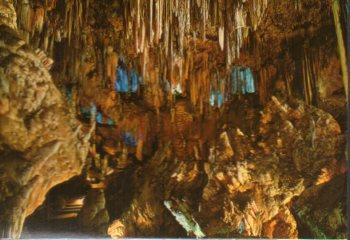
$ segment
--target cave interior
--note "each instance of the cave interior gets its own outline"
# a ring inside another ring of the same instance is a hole
[[[350,0],[0,0],[0,237],[13,239],[58,238],[289,238],[328,239],[347,238],[346,195],[347,164],[346,143],[348,88],[348,26],[350,22]]]

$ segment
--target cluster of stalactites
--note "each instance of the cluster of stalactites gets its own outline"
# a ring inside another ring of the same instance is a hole
[[[184,50],[188,47],[186,43],[188,38],[200,38],[205,39],[207,35],[216,35],[218,39],[218,43],[222,50],[226,50],[229,56],[228,59],[233,59],[239,57],[240,48],[242,47],[243,41],[249,30],[256,30],[262,18],[267,6],[267,0],[239,0],[233,1],[211,0],[186,0],[188,1],[174,0],[165,1],[161,0],[132,0],[130,1],[124,1],[124,11],[126,34],[126,38],[130,40],[134,39],[135,48],[137,53],[143,53],[147,47],[159,47],[165,52],[164,56],[171,57],[176,53],[183,57]]]
[[[53,72],[59,76],[54,76],[55,80],[65,84],[71,85],[84,79],[85,70],[82,63],[84,57],[87,53],[84,50],[88,37],[86,32],[89,4],[90,0],[51,0],[47,1],[37,0],[15,0],[14,4],[17,13],[19,30],[29,45],[34,48],[38,48],[44,51],[48,57],[53,58],[55,62]],[[72,106],[76,103],[77,89],[74,90]],[[60,53],[60,58],[55,58],[55,51]]]
[[[159,88],[164,81],[169,83],[171,89],[179,88],[190,89],[191,95],[206,87],[204,92],[209,95],[202,98],[208,100],[210,92],[210,86],[207,79],[203,79],[196,83],[196,92],[192,87],[190,82],[199,80],[191,78],[197,67],[195,63],[198,57],[193,42],[216,38],[219,49],[224,53],[226,65],[229,71],[234,59],[238,59],[245,39],[250,31],[256,30],[267,6],[267,0],[240,0],[232,1],[210,0],[171,0],[167,1],[159,0],[125,0],[123,4],[124,8],[125,40],[131,49],[135,49],[134,53],[140,56],[140,72],[146,84],[150,87],[149,91],[155,100],[154,105],[159,106],[160,97]],[[198,106],[198,96],[190,96],[193,104]]]
[[[39,47],[51,55],[53,45],[54,41],[59,42],[64,38],[66,38],[70,44],[73,34],[78,37],[81,33],[84,20],[84,12],[86,13],[89,6],[89,1],[73,0],[68,0],[64,1],[64,6],[60,8],[62,12],[58,12],[60,17],[56,16],[52,17],[50,12],[57,8],[58,1],[56,0],[45,1],[33,0],[16,0],[16,6],[18,17],[19,27],[23,34],[26,38],[27,42],[31,42],[35,47]]]
[[[232,60],[239,57],[244,38],[248,35],[249,30],[255,30],[262,18],[267,5],[267,0],[241,0],[231,1],[209,0],[188,0],[184,1],[178,0],[165,1],[161,0],[133,0],[129,1],[124,1],[125,15],[126,38],[132,40],[137,53],[141,53],[145,52],[145,48],[156,47],[161,49],[169,60],[173,60],[178,55],[183,57],[184,52],[188,47],[188,38],[198,38],[205,39],[207,35],[216,34],[221,50],[226,52],[227,67],[231,65]]]

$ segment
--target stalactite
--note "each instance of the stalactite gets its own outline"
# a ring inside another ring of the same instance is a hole
[[[115,83],[115,90],[118,92],[127,93],[129,90],[129,83],[128,78],[127,71],[124,66],[119,66],[117,70],[117,79]]]
[[[72,1],[68,1],[66,6],[65,13],[65,24],[66,24],[65,28],[69,44],[71,41],[71,36],[72,30],[73,18],[72,13],[73,3]]]
[[[106,75],[108,79],[109,83],[115,85],[115,78],[116,80],[115,70],[117,67],[118,62],[118,58],[117,54],[116,54],[111,46],[109,46],[107,50],[106,71]]]
[[[253,74],[250,68],[246,68],[240,67],[235,66],[232,70],[231,76],[232,86],[232,93],[235,94],[239,93],[243,94],[250,93],[254,93],[255,91],[255,84]]]
[[[156,0],[123,0],[121,4],[123,8],[124,20],[124,36],[121,41],[124,47],[133,54],[146,88],[152,87],[152,102],[162,105],[164,93],[160,93],[161,86],[165,81],[169,81],[172,88],[179,92],[181,87],[181,95],[185,97],[189,94],[190,99],[197,107],[201,108],[208,103],[210,92],[210,85],[205,77],[206,73],[201,76],[196,76],[194,81],[188,72],[197,71],[197,65],[202,67],[208,63],[201,64],[199,58],[195,52],[189,54],[190,50],[194,50],[198,40],[204,43],[207,36],[212,35],[212,28],[218,40],[218,48],[225,52],[227,71],[231,68],[232,63],[240,56],[240,51],[247,36],[249,29],[255,29],[262,17],[267,6],[267,0],[246,0],[228,1],[196,0],[181,1],[177,0],[168,1]],[[83,58],[80,53],[87,45],[85,24],[89,19],[88,9],[92,5],[91,1],[67,0],[60,2],[61,20],[51,19],[49,12],[55,9],[57,0],[31,3],[27,0],[18,0],[20,12],[19,21],[25,33],[29,33],[28,39],[33,38],[39,47],[44,49],[50,57],[55,47],[55,42],[66,42],[61,40],[66,38],[68,45],[61,63],[65,81],[81,82],[86,77],[79,73],[83,71]],[[100,44],[99,49],[95,49],[96,72],[99,77],[102,87],[114,86],[116,63],[117,56],[108,51],[109,45],[100,33],[92,37],[94,42]],[[171,103],[174,98],[168,90],[166,99]],[[150,71],[155,71],[159,75],[150,77]],[[38,36],[34,37],[33,32],[39,32]],[[199,98],[200,93],[206,94]],[[193,80],[197,85],[192,84]]]
[[[219,38],[219,43],[221,50],[224,50],[224,27],[220,27],[219,30],[219,34],[218,32]]]
[[[126,38],[131,38],[137,54],[141,55],[142,76],[146,85],[153,86],[156,82],[160,83],[159,79],[164,79],[164,75],[169,81],[174,94],[176,89],[179,91],[181,85],[181,94],[185,96],[187,93],[186,89],[187,81],[196,82],[197,86],[189,83],[191,101],[197,106],[204,105],[200,102],[208,102],[210,91],[210,84],[206,84],[203,77],[194,80],[193,78],[188,76],[188,72],[195,69],[189,69],[190,58],[196,56],[196,54],[188,55],[189,48],[193,48],[193,45],[189,44],[189,36],[193,39],[206,39],[207,32],[219,22],[220,24],[217,30],[218,43],[221,50],[225,51],[227,68],[230,69],[232,63],[235,59],[240,57],[240,51],[247,36],[249,28],[256,28],[263,15],[267,5],[267,0],[252,0],[248,4],[241,0],[233,2],[229,1],[190,0],[186,1],[135,0],[129,1],[125,1],[124,15],[126,27]],[[161,68],[158,76],[150,78],[148,71],[154,71],[151,66],[147,64],[154,62],[158,68],[161,62],[165,63]],[[198,92],[203,91],[204,85],[207,89],[204,92],[208,94],[198,102]],[[157,61],[149,59],[155,57],[153,50],[162,51]],[[157,92],[152,90],[155,98],[159,99]],[[247,26],[250,21],[255,26]],[[198,33],[200,38],[195,38]],[[248,21],[248,17],[253,18]],[[197,11],[195,15],[193,11]],[[197,32],[196,26],[199,28]]]
[[[247,2],[242,0],[232,1],[190,0],[186,1],[138,0],[122,0],[124,15],[124,36],[121,42],[128,50],[124,54],[132,53],[140,74],[137,78],[135,76],[131,77],[131,69],[127,68],[125,73],[118,76],[127,76],[128,80],[127,90],[117,84],[116,68],[118,57],[115,52],[110,50],[110,44],[102,32],[91,37],[96,46],[94,55],[96,72],[95,80],[101,82],[100,87],[112,86],[119,92],[128,92],[132,87],[132,92],[136,92],[138,88],[136,82],[142,78],[145,86],[145,97],[150,105],[157,108],[166,103],[172,105],[176,95],[190,98],[197,111],[203,112],[204,106],[209,103],[211,85],[209,77],[212,67],[208,60],[211,53],[197,55],[196,45],[202,46],[208,36],[212,34],[212,29],[216,29],[216,36],[218,40],[218,48],[225,52],[227,69],[230,69],[234,60],[240,56],[240,50],[246,38],[248,30],[254,26],[248,26],[248,22],[257,25],[266,8],[267,0],[254,0]],[[48,52],[49,57],[52,53],[56,42],[66,43],[61,39],[67,39],[68,46],[60,63],[62,71],[66,76],[61,78],[66,82],[78,83],[87,86],[86,75],[78,74],[82,72],[87,73],[83,61],[83,57],[80,53],[88,44],[84,27],[88,19],[88,9],[91,1],[65,0],[59,13],[63,19],[59,22],[49,18],[48,11],[54,9],[55,1],[36,6],[34,11],[27,0],[22,0],[22,25],[35,26],[29,32],[35,31],[41,33],[37,40],[41,48]],[[224,97],[229,87],[229,78],[224,77],[220,92]],[[169,82],[169,91],[164,92],[162,86]],[[42,26],[43,18],[48,25]],[[249,17],[255,21],[248,21]]]
[[[220,108],[224,103],[224,92],[222,90],[222,81],[220,81],[219,86],[215,87],[212,87],[211,91],[210,92],[210,97],[209,102],[211,106],[216,106]]]
[[[348,83],[349,79],[348,72],[347,60],[345,44],[344,42],[341,24],[340,15],[340,7],[339,0],[332,0],[332,7],[334,19],[334,22],[337,36],[338,44],[338,48],[340,57],[342,73],[343,81],[346,97],[347,101],[348,99]]]
[[[291,86],[292,77],[290,75],[286,75],[285,77],[286,81],[286,89],[288,97],[290,97],[292,93]]]
[[[251,23],[252,21],[252,27],[254,31],[255,29],[256,31],[257,27],[262,19],[266,8],[267,8],[267,5],[268,1],[266,0],[253,0],[249,2],[249,12]]]
[[[317,72],[312,54],[312,52],[307,50],[304,50],[304,52],[302,62],[303,81],[303,85],[305,101],[309,104],[317,105],[317,85],[316,87]]]
[[[150,10],[149,15],[149,42],[152,46],[153,40],[153,0],[149,0],[149,12]]]
[[[308,86],[308,73],[307,69],[306,56],[304,56],[304,58],[302,60],[302,68],[303,86],[304,96],[306,103],[311,104],[311,100],[309,95],[310,93]]]
[[[258,79],[259,77],[258,86],[259,100],[261,104],[264,104],[269,100],[271,92],[269,90],[271,86],[271,82],[272,78],[274,78],[276,74],[276,70],[273,65],[269,65],[267,66],[263,66],[259,71]]]
[[[37,32],[41,33],[43,28],[44,22],[44,18],[45,12],[43,7],[38,7],[34,10],[33,23],[34,30],[39,31]]]

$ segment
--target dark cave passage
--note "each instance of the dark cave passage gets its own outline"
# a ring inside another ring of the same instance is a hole
[[[49,193],[47,194],[45,202],[30,216],[25,220],[24,229],[22,234],[22,238],[43,238],[41,237],[50,238],[82,238],[90,236],[81,232],[78,220],[78,216],[81,210],[85,198],[90,187],[88,183],[81,177],[76,177],[66,182],[65,182],[51,189]]]

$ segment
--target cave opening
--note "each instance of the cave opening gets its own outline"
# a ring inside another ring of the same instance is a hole
[[[89,237],[79,230],[80,227],[77,219],[83,205],[86,196],[90,187],[88,183],[81,177],[74,177],[68,181],[60,184],[51,189],[47,194],[44,203],[31,215],[25,220],[22,236],[24,239],[28,238],[32,239],[45,237],[50,238],[73,238],[77,237],[80,238]]]

